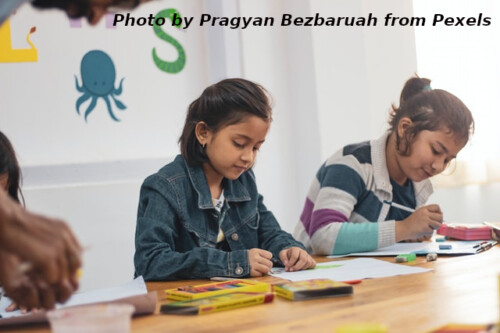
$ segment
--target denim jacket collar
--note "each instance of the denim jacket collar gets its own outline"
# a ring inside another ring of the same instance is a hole
[[[210,191],[202,166],[189,166],[185,160],[180,155],[179,157],[183,159],[185,164],[190,181],[198,195],[198,205],[200,209],[209,209],[214,208]],[[238,202],[249,201],[252,200],[248,191],[239,180],[232,180],[224,179],[223,182],[224,196],[226,201],[231,202]]]

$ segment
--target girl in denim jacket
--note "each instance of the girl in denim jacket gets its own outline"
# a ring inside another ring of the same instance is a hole
[[[266,137],[271,121],[271,106],[266,90],[261,86],[243,79],[226,79],[205,89],[201,96],[190,104],[180,143],[181,153],[174,161],[146,179],[141,187],[135,240],[136,250],[134,259],[136,275],[143,275],[146,280],[165,280],[214,277],[219,276],[236,277],[261,276],[267,274],[274,265],[283,265],[287,271],[296,271],[315,267],[315,261],[291,235],[282,230],[272,213],[263,205],[263,197],[258,193],[252,168],[257,154]]]

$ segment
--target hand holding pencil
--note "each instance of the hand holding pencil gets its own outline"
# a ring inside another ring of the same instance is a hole
[[[432,204],[421,207],[414,211],[410,216],[403,220],[396,223],[396,242],[426,238],[432,235],[433,231],[440,227],[443,220],[443,215],[438,204]]]

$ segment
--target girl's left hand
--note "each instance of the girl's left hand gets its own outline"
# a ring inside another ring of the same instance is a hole
[[[290,272],[313,268],[316,266],[315,260],[304,250],[298,247],[291,247],[280,251],[279,255],[280,259],[285,266],[285,270]]]

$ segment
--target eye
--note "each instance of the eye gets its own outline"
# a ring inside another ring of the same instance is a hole
[[[236,147],[241,149],[244,148],[244,144],[239,143],[235,141],[233,141],[233,145]]]
[[[252,148],[254,149],[253,150],[257,152],[260,151],[260,147],[256,146]]]
[[[432,146],[431,147],[432,153],[435,155],[441,155],[441,152],[437,150]]]

